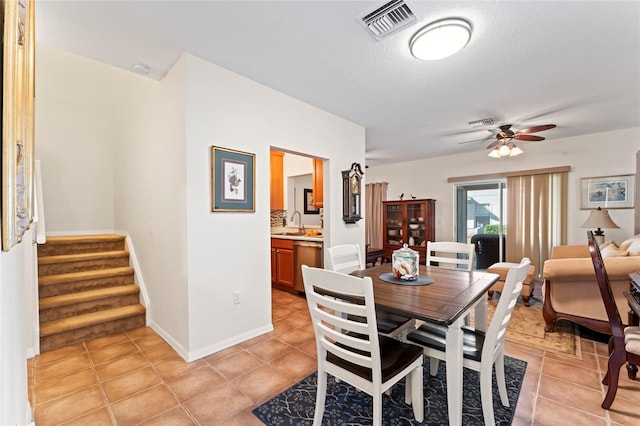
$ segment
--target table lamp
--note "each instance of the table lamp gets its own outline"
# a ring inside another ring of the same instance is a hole
[[[596,210],[592,210],[588,218],[585,223],[580,227],[585,228],[598,228],[594,233],[595,238],[599,245],[604,242],[604,231],[600,228],[619,228],[619,226],[611,219],[607,210],[602,210],[599,206]]]

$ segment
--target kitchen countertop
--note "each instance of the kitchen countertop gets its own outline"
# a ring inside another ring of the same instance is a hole
[[[295,235],[287,235],[275,234],[271,234],[271,238],[282,239],[294,240],[301,241],[306,241],[323,242],[323,235],[317,236]]]

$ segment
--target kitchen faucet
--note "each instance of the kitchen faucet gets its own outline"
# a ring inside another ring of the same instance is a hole
[[[299,221],[298,228],[300,232],[304,231],[304,226],[302,222],[302,216],[301,214],[297,209],[292,215],[290,220],[293,222],[296,214],[297,213],[299,217]]]

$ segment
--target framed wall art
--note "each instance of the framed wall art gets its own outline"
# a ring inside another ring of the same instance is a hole
[[[211,212],[255,212],[255,154],[248,153],[220,147],[211,146],[211,162],[212,172],[211,176],[212,200]]]
[[[313,190],[311,189],[305,188],[304,191],[304,214],[319,214],[319,208],[314,206],[313,199]]]
[[[634,208],[634,181],[635,177],[632,173],[627,175],[610,176],[581,178],[581,209],[596,209],[599,207],[605,209],[613,209]]]
[[[2,2],[3,35],[2,52],[3,65],[2,90],[2,250],[7,251],[20,242],[24,233],[28,230],[33,219],[34,207],[34,111],[35,35],[34,0],[20,0]]]

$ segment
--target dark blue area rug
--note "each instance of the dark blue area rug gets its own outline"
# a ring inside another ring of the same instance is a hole
[[[438,373],[434,378],[429,375],[429,358],[424,358],[424,402],[425,414],[423,423],[415,421],[411,406],[404,403],[404,380],[394,386],[391,395],[383,395],[383,425],[448,425],[446,390],[446,364],[440,361]],[[312,425],[315,406],[317,373],[314,373],[252,411],[266,425]],[[323,425],[370,425],[372,421],[372,397],[343,382],[338,383],[329,375]],[[505,374],[510,407],[505,409],[501,404],[494,373],[493,395],[495,420],[497,425],[511,425],[526,368],[526,362],[505,356]],[[463,425],[484,425],[480,396],[479,373],[465,368],[463,382]]]

